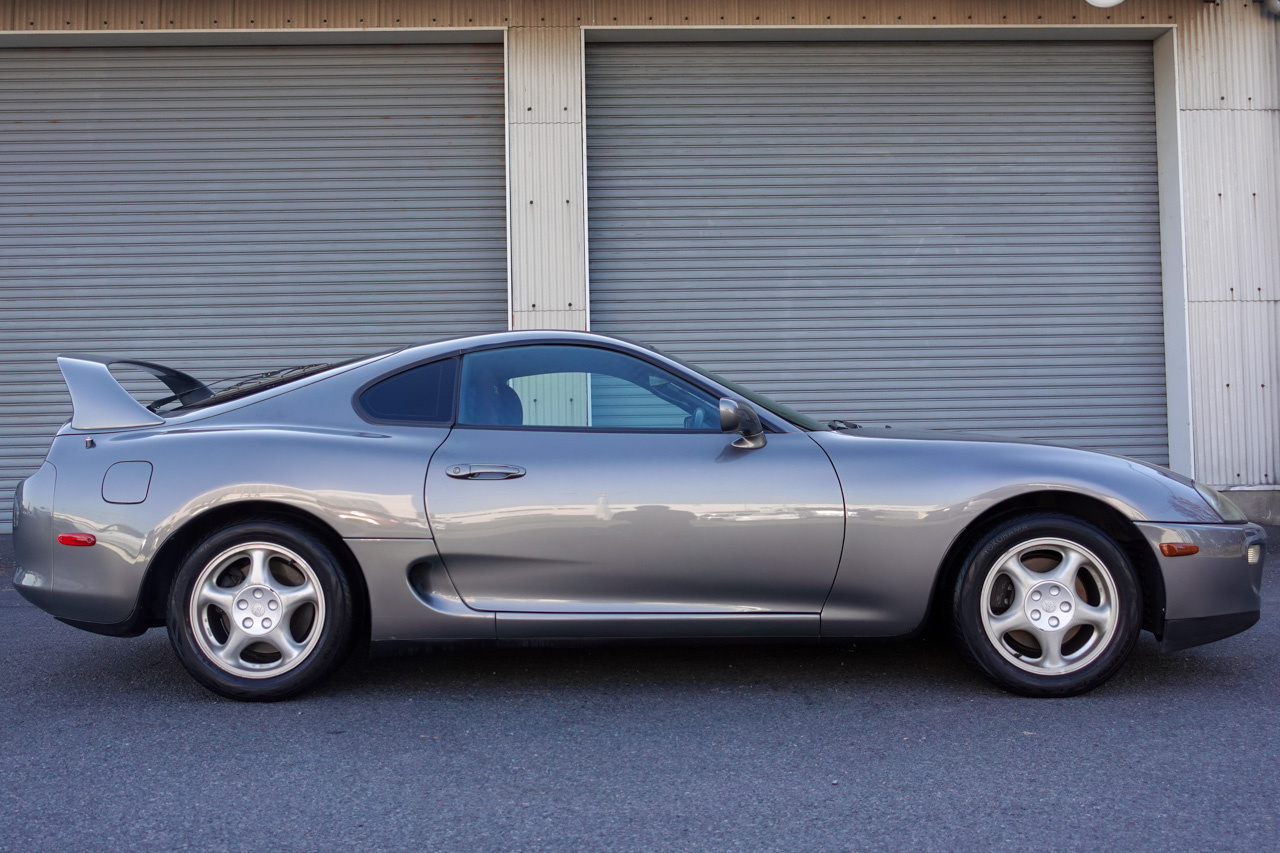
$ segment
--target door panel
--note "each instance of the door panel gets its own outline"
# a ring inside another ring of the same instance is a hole
[[[496,611],[571,613],[818,613],[832,583],[843,542],[843,502],[839,484],[826,454],[804,433],[773,434],[764,448],[744,451],[731,447],[731,436],[716,432],[648,433],[468,428],[455,428],[431,462],[426,485],[428,512],[437,546],[460,595],[473,608]],[[514,466],[524,470],[523,476],[499,479],[450,477],[449,470],[469,465]]]

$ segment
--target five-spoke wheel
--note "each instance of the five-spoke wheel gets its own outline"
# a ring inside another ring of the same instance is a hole
[[[179,570],[171,591],[168,622],[171,641],[187,668],[207,686],[221,694],[244,699],[277,699],[297,692],[328,674],[339,663],[350,636],[350,586],[331,552],[309,532],[285,523],[264,520],[233,525],[210,535],[191,552]]]
[[[302,662],[314,648],[323,630],[325,615],[324,601],[315,572],[303,558],[279,545],[266,542],[253,542],[233,547],[211,560],[197,579],[189,616],[199,648],[229,674],[250,678],[262,678],[282,674]]]
[[[1127,659],[1140,627],[1140,589],[1126,554],[1101,529],[1069,516],[1045,513],[1014,518],[991,530],[978,542],[962,568],[955,590],[952,618],[961,649],[970,663],[1002,686],[1027,695],[1071,695],[1091,689],[1109,678]]]
[[[1040,674],[1059,675],[1076,671],[1097,658],[1114,636],[1116,627],[1115,584],[1104,562],[1082,546],[1064,539],[1040,538],[1024,542],[999,557],[984,583],[982,617],[988,638],[1007,660],[1026,671]]]

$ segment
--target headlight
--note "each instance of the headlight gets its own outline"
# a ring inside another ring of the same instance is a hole
[[[1224,521],[1240,523],[1248,521],[1244,513],[1231,501],[1225,496],[1211,487],[1197,481],[1194,486],[1199,493],[1221,517]]]

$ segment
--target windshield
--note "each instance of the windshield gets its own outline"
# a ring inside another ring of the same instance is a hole
[[[830,427],[816,420],[770,398],[746,388],[721,376],[701,368],[681,358],[650,345],[645,345],[650,349],[704,377],[735,392],[752,403],[803,429],[811,431],[830,431]]]

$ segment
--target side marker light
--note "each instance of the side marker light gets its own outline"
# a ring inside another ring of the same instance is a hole
[[[59,544],[71,546],[92,546],[96,544],[96,537],[91,534],[61,534],[56,538]]]
[[[1174,557],[1194,555],[1199,552],[1199,547],[1193,544],[1177,543],[1161,543],[1160,548],[1163,555],[1167,557]]]

